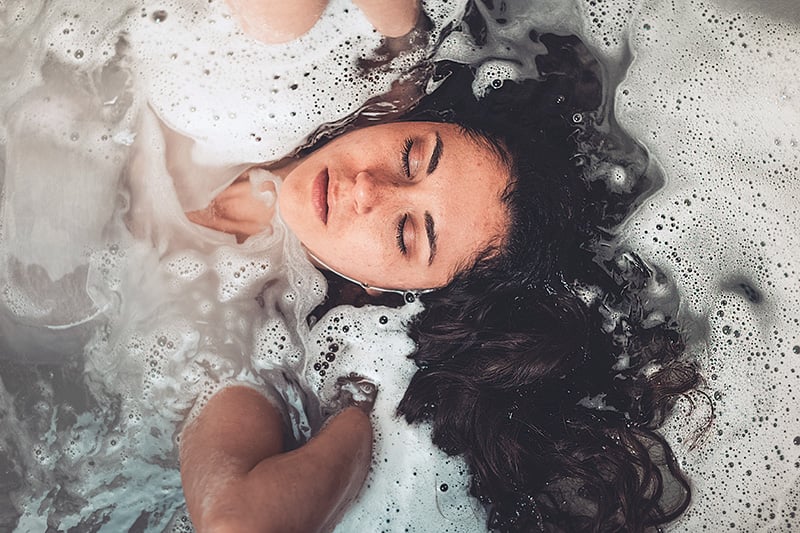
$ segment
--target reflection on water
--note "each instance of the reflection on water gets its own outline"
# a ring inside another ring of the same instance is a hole
[[[356,37],[367,28],[340,0],[305,43],[266,52],[239,34],[221,4],[137,4],[8,2],[0,10],[0,76],[9,88],[0,99],[3,191],[0,399],[0,530],[19,530],[188,530],[176,467],[174,433],[196,398],[206,396],[216,382],[235,377],[257,382],[278,365],[303,373],[306,360],[337,344],[336,369],[375,368],[383,391],[376,406],[379,440],[369,486],[340,529],[347,532],[381,520],[387,530],[430,530],[432,519],[453,531],[478,531],[484,522],[466,496],[464,466],[430,449],[425,428],[408,428],[392,419],[394,404],[414,368],[403,358],[412,348],[402,331],[414,308],[383,312],[386,321],[370,310],[332,312],[310,331],[302,319],[321,297],[323,282],[300,257],[294,243],[280,231],[244,249],[224,240],[202,247],[179,227],[164,237],[164,226],[131,224],[135,203],[124,170],[131,145],[141,146],[140,112],[146,104],[173,127],[198,139],[192,156],[201,164],[270,160],[288,153],[322,122],[336,122],[407,74],[425,53],[403,57],[358,85],[355,94],[342,97],[342,81],[364,78],[350,60],[375,48],[377,37]],[[720,2],[612,1],[569,4],[544,1],[495,2],[494,12],[479,2],[466,21],[480,38],[476,47],[466,32],[452,34],[440,47],[437,57],[471,63],[477,68],[476,94],[503,80],[535,76],[533,59],[543,45],[529,38],[531,31],[578,34],[602,61],[608,90],[605,111],[649,150],[651,163],[659,165],[666,183],[622,225],[616,238],[672,278],[683,296],[679,315],[701,319],[689,329],[691,348],[703,366],[716,417],[709,433],[699,442],[691,438],[703,411],[687,422],[679,408],[668,427],[669,438],[697,490],[694,504],[673,530],[788,531],[796,522],[800,452],[800,416],[796,393],[800,359],[797,233],[800,160],[800,53],[797,21],[780,18],[793,3],[759,6],[759,13],[729,10]],[[625,168],[598,161],[598,173],[621,190],[631,186]],[[439,30],[464,7],[441,3],[431,17]],[[309,371],[309,384],[326,392],[326,380]],[[174,213],[150,213],[169,227]],[[346,16],[350,36],[332,29]],[[374,353],[397,354],[396,359],[376,359]],[[322,66],[333,64],[340,69],[329,75]]]

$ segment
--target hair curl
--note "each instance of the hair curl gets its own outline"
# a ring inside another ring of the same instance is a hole
[[[472,471],[472,493],[488,508],[489,528],[504,531],[644,531],[677,518],[690,502],[690,487],[665,440],[657,432],[678,396],[698,386],[701,378],[695,364],[683,356],[684,342],[670,318],[655,326],[645,324],[643,306],[634,289],[651,275],[647,268],[627,269],[598,259],[593,249],[604,230],[623,218],[639,191],[618,194],[616,202],[596,202],[597,186],[582,178],[586,171],[582,142],[598,133],[576,124],[575,113],[588,119],[600,104],[602,89],[597,69],[577,39],[541,36],[550,53],[537,59],[542,80],[505,84],[478,103],[467,90],[472,76],[466,68],[447,67],[449,79],[413,115],[456,122],[496,143],[511,168],[511,182],[503,198],[512,221],[502,248],[487,250],[445,288],[424,297],[425,309],[410,329],[418,348],[412,356],[419,367],[397,409],[410,422],[431,420],[434,443],[450,455],[462,454]]]

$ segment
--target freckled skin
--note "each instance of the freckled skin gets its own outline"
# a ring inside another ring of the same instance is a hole
[[[278,198],[279,212],[289,228],[313,256],[332,269],[369,286],[408,290],[435,288],[446,285],[456,271],[489,245],[503,240],[508,214],[501,198],[509,180],[509,171],[489,148],[466,135],[456,125],[424,122],[398,122],[360,129],[341,136],[304,158],[270,170],[284,179]],[[249,193],[249,182],[238,180],[216,198],[208,208],[187,214],[196,223],[233,234],[241,241],[269,225],[273,213]]]
[[[509,180],[509,173],[490,149],[465,135],[456,125],[422,122],[399,122],[356,130],[337,138],[300,161],[282,170],[285,179],[279,198],[281,215],[292,231],[310,251],[333,269],[368,285],[401,289],[418,289],[440,287],[447,284],[456,270],[489,244],[502,239],[507,217],[501,196]],[[315,213],[312,203],[314,179],[325,170],[329,174],[328,197],[330,209],[326,223]],[[425,225],[425,213],[431,214],[437,236],[435,259],[429,265],[430,251]],[[405,214],[409,217],[403,232],[408,254],[401,253],[397,243],[398,223]],[[441,140],[441,156],[434,172],[427,174],[437,134]],[[403,147],[409,138],[414,141],[408,159],[412,176],[406,176],[403,160]]]

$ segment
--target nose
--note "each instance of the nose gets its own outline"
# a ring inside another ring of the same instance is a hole
[[[354,208],[358,214],[364,214],[368,213],[380,203],[385,193],[385,185],[376,180],[375,177],[364,171],[357,174],[353,188],[353,196]]]

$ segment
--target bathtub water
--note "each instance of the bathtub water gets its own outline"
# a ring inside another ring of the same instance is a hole
[[[9,2],[0,8],[0,76],[8,87],[0,100],[3,173],[0,372],[0,530],[188,531],[174,449],[178,427],[190,410],[226,379],[281,381],[274,368],[293,368],[324,396],[331,392],[329,378],[356,368],[379,379],[381,390],[375,409],[377,444],[368,485],[338,531],[482,531],[483,513],[467,495],[464,465],[430,447],[425,426],[411,428],[392,418],[394,406],[415,368],[403,358],[412,350],[403,325],[418,308],[335,310],[309,329],[304,318],[322,296],[325,282],[297,256],[302,253],[280,226],[243,246],[181,223],[179,201],[163,182],[159,136],[138,117],[159,115],[167,125],[195,139],[190,151],[195,163],[215,168],[282,157],[323,123],[339,123],[373,96],[393,90],[365,113],[371,117],[391,113],[413,101],[417,65],[427,51],[409,53],[371,72],[361,72],[356,60],[379,44],[365,20],[344,0],[333,2],[319,26],[300,42],[268,50],[240,34],[221,3],[142,2],[110,6],[102,2]],[[734,9],[719,2],[646,0],[574,2],[494,2],[493,11],[480,5],[487,22],[487,43],[477,47],[460,33],[445,39],[436,55],[474,64],[479,73],[474,89],[479,94],[503,79],[533,76],[532,55],[543,50],[527,37],[531,30],[579,34],[605,64],[607,105],[615,120],[644,145],[666,175],[666,185],[645,201],[619,230],[617,239],[673,278],[682,296],[680,312],[690,324],[690,348],[702,363],[717,418],[701,440],[692,437],[708,415],[701,403],[688,419],[683,402],[666,431],[696,489],[695,503],[672,528],[677,531],[789,531],[797,527],[800,426],[796,394],[800,354],[796,224],[800,149],[799,18],[789,2]],[[427,5],[437,31],[464,12],[462,1]],[[144,182],[123,173],[131,147],[156,178]],[[302,433],[317,422],[296,416],[296,428]],[[296,407],[300,400],[286,384],[286,400]],[[345,19],[348,33],[332,30]],[[327,362],[325,376],[313,368]]]
[[[2,73],[9,87],[2,100],[3,181],[0,394],[0,468],[0,531],[190,531],[180,487],[176,447],[181,422],[222,384],[232,380],[280,387],[299,440],[319,428],[319,418],[303,416],[303,396],[282,374],[287,369],[325,397],[331,394],[330,379],[356,369],[379,380],[381,392],[374,410],[377,440],[369,487],[341,523],[340,530],[415,527],[411,508],[454,532],[480,529],[483,515],[466,496],[467,477],[463,464],[432,448],[424,426],[413,428],[394,420],[394,407],[414,369],[404,325],[419,308],[331,312],[310,330],[305,318],[324,296],[325,282],[281,224],[240,246],[230,237],[188,224],[181,213],[215,185],[195,181],[239,171],[241,162],[275,160],[289,153],[324,123],[339,123],[363,106],[362,120],[372,120],[404,108],[417,98],[420,59],[429,53],[440,29],[463,12],[463,1],[428,10],[433,26],[432,42],[393,59],[377,57],[378,66],[367,71],[358,60],[374,57],[380,39],[348,1],[332,1],[317,28],[298,42],[269,49],[239,33],[223,3],[76,3],[13,2],[3,7]],[[175,187],[165,165],[165,135],[191,157],[193,188]],[[389,92],[377,103],[368,99]]]
[[[800,185],[800,84],[795,73],[800,62],[800,13],[792,3],[763,5],[756,12],[742,12],[724,4],[691,3],[678,9],[663,1],[642,7],[632,24],[631,41],[636,57],[615,95],[618,120],[647,146],[669,174],[668,184],[625,225],[624,240],[663,266],[680,283],[685,306],[709,321],[701,357],[717,416],[708,438],[693,452],[680,445],[675,449],[698,490],[695,505],[680,522],[682,530],[794,531],[800,524],[800,403],[796,400],[800,384],[800,290],[798,240]],[[677,418],[667,431],[676,442],[682,427]]]
[[[690,348],[702,365],[715,417],[709,431],[698,434],[713,412],[701,398],[681,402],[664,430],[696,491],[690,510],[668,529],[676,531],[792,531],[800,527],[800,404],[797,399],[800,388],[800,244],[797,228],[800,224],[800,92],[800,12],[795,2],[737,3],[708,1],[596,1],[570,3],[546,1],[500,3],[487,19],[506,19],[509,23],[489,23],[487,44],[478,52],[456,45],[447,55],[513,78],[523,76],[525,64],[506,49],[507,42],[525,42],[529,29],[578,34],[604,63],[612,117],[634,138],[643,144],[667,177],[664,185],[618,228],[617,244],[638,252],[674,280],[682,297],[679,315],[688,329]],[[487,56],[501,59],[489,67],[482,60]]]

